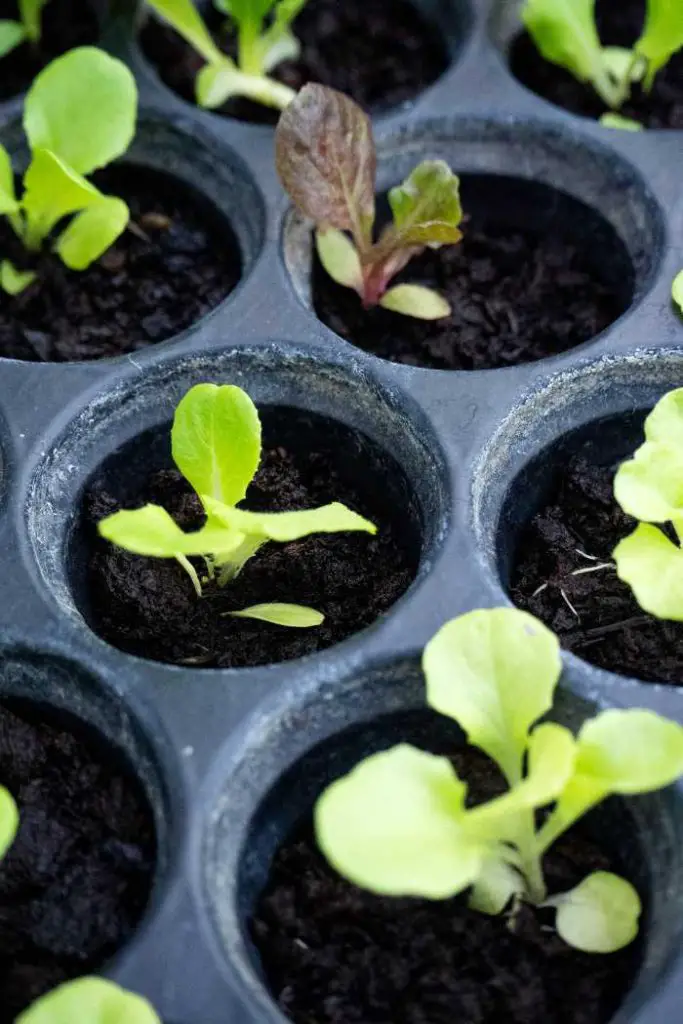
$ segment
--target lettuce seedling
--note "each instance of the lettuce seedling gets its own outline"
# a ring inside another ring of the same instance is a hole
[[[216,7],[234,21],[237,29],[238,54],[236,63],[218,48],[192,0],[148,0],[150,6],[182,36],[206,61],[196,80],[196,98],[199,106],[216,109],[232,97],[240,96],[279,110],[284,109],[296,95],[293,90],[268,75],[282,60],[297,58],[300,45],[290,29],[293,21],[307,0],[216,0]]]
[[[420,163],[403,183],[388,193],[393,220],[374,243],[376,153],[370,118],[348,96],[316,84],[305,86],[281,117],[276,132],[276,163],[281,182],[298,210],[316,224],[316,248],[326,272],[339,284],[356,290],[366,308],[378,305],[395,312],[429,320],[448,316],[451,308],[444,298],[430,289],[410,283],[388,288],[393,277],[427,247],[434,249],[460,241],[462,213],[459,195],[459,180],[444,161],[430,160]]]
[[[616,111],[628,100],[634,83],[641,83],[645,90],[650,90],[657,73],[683,45],[683,7],[679,0],[647,0],[647,13],[642,34],[631,50],[620,47],[602,47],[595,22],[595,0],[526,0],[522,13],[522,19],[542,56],[572,73],[579,81],[590,83],[605,105]]]
[[[193,386],[176,408],[171,435],[173,461],[200,498],[208,519],[199,531],[185,533],[162,507],[150,504],[136,510],[122,510],[99,521],[99,532],[108,541],[139,555],[177,559],[190,576],[198,596],[202,596],[202,583],[188,557],[203,556],[208,574],[221,588],[236,579],[248,560],[268,542],[287,543],[317,533],[360,531],[376,534],[376,526],[338,502],[314,509],[273,513],[258,513],[239,508],[257,471],[262,454],[261,426],[257,410],[249,396],[237,386],[205,384]],[[319,625],[324,617],[315,610],[296,605],[275,603],[252,606],[229,614],[238,618],[250,618],[290,627],[305,628]]]
[[[128,147],[136,129],[137,90],[132,74],[122,62],[95,48],[82,46],[55,60],[37,76],[25,100],[23,122],[32,157],[23,181],[24,189],[21,199],[16,196],[13,170],[9,153],[0,145],[0,213],[6,217],[28,253],[38,254],[48,241],[69,269],[84,270],[113,244],[128,224],[129,210],[124,200],[103,194],[84,177],[120,156]],[[33,270],[18,270],[7,258],[0,265],[0,286],[10,294],[18,294],[37,277]]]
[[[62,984],[38,999],[16,1019],[15,1024],[163,1024],[147,999],[127,991],[110,981],[100,977],[84,977]]]
[[[41,34],[41,18],[42,10],[49,0],[18,0],[19,14],[19,20],[0,19],[0,59],[25,42],[29,42],[34,45],[40,42]]]
[[[683,314],[683,270],[678,273],[673,282],[672,287],[672,296],[673,300]]]
[[[659,618],[683,622],[683,389],[677,389],[664,396],[645,421],[645,443],[638,448],[631,459],[620,466],[615,477],[614,488],[616,500],[624,511],[638,520],[639,524],[631,534],[619,543],[613,553],[619,577],[630,586],[642,609]],[[652,524],[670,524],[675,540],[659,527]]]
[[[19,820],[18,810],[15,802],[8,790],[4,787],[0,785],[0,859],[4,856],[14,840],[18,828]]]
[[[636,937],[641,906],[638,894],[628,882],[609,872],[592,873],[571,891],[547,896],[541,859],[553,842],[607,795],[644,793],[669,784],[683,774],[683,727],[646,710],[607,710],[584,724],[576,737],[563,725],[537,721],[550,710],[561,669],[559,645],[554,635],[534,617],[513,608],[474,611],[446,624],[427,645],[423,659],[428,705],[459,723],[468,739],[498,764],[509,787],[502,795],[472,808],[466,804],[467,788],[449,761],[403,744],[369,757],[326,790],[317,802],[314,818],[319,845],[331,864],[352,882],[380,894],[444,899],[470,888],[470,906],[486,914],[501,914],[512,901],[512,920],[520,901],[556,910],[556,928],[567,943],[586,952],[609,953],[629,944]],[[534,811],[551,806],[543,824],[537,828]]]

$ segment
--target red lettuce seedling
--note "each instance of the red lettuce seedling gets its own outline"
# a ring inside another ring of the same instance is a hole
[[[25,42],[35,45],[40,42],[41,34],[41,19],[42,9],[49,0],[18,0],[19,14],[19,20],[0,19],[0,57],[4,56]]]
[[[107,540],[134,553],[154,557],[177,559],[191,578],[198,596],[202,596],[202,584],[188,557],[203,556],[209,577],[222,587],[236,580],[247,561],[268,542],[287,543],[313,534],[352,531],[377,532],[373,524],[337,501],[315,509],[258,514],[238,507],[244,499],[261,461],[261,424],[256,407],[248,395],[236,385],[197,384],[184,397],[176,408],[172,430],[172,455],[177,467],[199,496],[207,516],[206,524],[197,532],[185,533],[162,507],[150,504],[138,509],[118,511],[99,522],[99,533]],[[268,603],[228,613],[238,618],[251,618],[290,627],[305,628],[320,625],[325,617],[315,609],[284,603]]]
[[[366,308],[377,306],[422,319],[436,319],[450,315],[450,308],[444,297],[425,287],[408,283],[389,288],[392,278],[425,248],[457,243],[463,237],[459,228],[462,218],[458,179],[445,162],[437,160],[422,161],[402,184],[388,192],[393,220],[374,242],[376,153],[370,118],[354,101],[334,90],[315,84],[305,86],[280,118],[276,134],[276,163],[281,182],[297,209],[316,224],[316,249],[327,272],[337,283],[356,290]]]
[[[84,977],[62,984],[38,999],[16,1019],[15,1024],[161,1024],[160,1018],[146,999],[134,993],[125,990],[111,981],[97,977]]]
[[[641,82],[646,90],[650,90],[656,74],[683,45],[683,4],[678,0],[647,0],[647,12],[643,32],[631,50],[621,47],[603,47],[600,41],[595,20],[595,0],[526,0],[522,13],[523,21],[543,58],[566,69],[580,81],[590,83],[605,104],[616,111],[628,100],[633,84]],[[638,123],[608,114],[602,119],[606,126],[627,128],[640,127]]]
[[[683,727],[646,709],[608,710],[585,722],[576,737],[563,725],[538,721],[549,712],[562,668],[558,640],[542,623],[516,608],[476,610],[444,625],[426,647],[423,660],[429,706],[458,723],[469,740],[497,763],[509,787],[501,796],[475,806],[467,805],[467,784],[459,778],[450,761],[404,744],[368,757],[324,792],[315,807],[316,833],[322,850],[332,865],[352,882],[380,894],[446,899],[469,888],[472,908],[495,916],[509,908],[512,928],[520,902],[556,909],[556,930],[567,943],[588,953],[610,953],[631,943],[637,934],[642,904],[632,884],[609,872],[595,871],[571,891],[547,896],[542,857],[558,837],[610,794],[630,795],[656,790],[675,781],[683,772]],[[539,828],[534,812],[552,806]]]

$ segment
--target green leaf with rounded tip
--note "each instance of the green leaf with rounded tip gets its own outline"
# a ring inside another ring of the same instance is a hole
[[[430,321],[448,317],[452,311],[448,301],[437,292],[424,286],[408,284],[402,284],[389,289],[380,300],[379,305],[390,311],[418,319]]]
[[[226,613],[232,617],[253,619],[290,628],[310,628],[320,626],[324,621],[324,615],[314,609],[304,606],[294,604],[274,602],[274,603],[256,605],[237,611]]]
[[[683,448],[683,387],[666,393],[658,402],[645,421],[645,436],[648,441],[659,442],[678,448]]]
[[[238,548],[244,540],[243,536],[210,521],[198,531],[186,533],[178,526],[166,510],[159,506],[149,504],[141,508],[133,510],[121,510],[101,520],[98,524],[98,532],[105,539],[133,553],[153,557],[172,558],[180,554],[189,555],[209,555],[217,551],[227,554],[230,550]]]
[[[19,8],[21,20],[25,29],[26,35],[29,40],[34,43],[38,42],[41,37],[41,13],[48,0],[19,0]]]
[[[335,502],[318,508],[299,511],[272,513],[257,513],[235,508],[221,503],[202,493],[201,499],[211,520],[239,533],[265,538],[280,543],[290,542],[318,533],[356,532],[361,531],[375,535],[378,529],[373,523],[354,512],[341,503]]]
[[[37,276],[35,272],[31,271],[19,271],[9,260],[5,259],[0,264],[0,287],[8,294],[14,296],[19,294],[35,281]]]
[[[0,19],[0,58],[5,56],[24,42],[26,38],[26,32],[23,25],[19,22],[6,19]]]
[[[656,74],[683,45],[683,9],[679,0],[648,0],[645,24],[643,33],[635,46],[635,51],[647,59],[647,69],[644,80],[644,85],[647,90],[651,89]]]
[[[603,68],[602,49],[596,26],[594,14],[595,0],[526,0],[522,13],[522,19],[542,56],[547,60],[567,69],[580,81],[589,81],[600,76]]]
[[[455,244],[463,237],[459,228],[463,214],[460,198],[459,179],[443,160],[428,160],[420,163],[402,183],[389,191],[389,201],[394,220],[393,229],[399,246]]]
[[[195,81],[195,94],[198,105],[206,109],[215,109],[223,105],[227,100],[242,93],[243,87],[243,76],[232,61],[224,56],[219,63],[215,61],[204,65],[199,72]]]
[[[17,806],[12,796],[5,787],[0,786],[0,859],[4,856],[14,840],[19,824],[19,815]]]
[[[636,132],[644,130],[644,126],[639,122],[612,112],[602,114],[599,120],[601,125],[610,129],[621,130]]]
[[[556,927],[559,934],[568,945],[588,953],[599,954],[609,954],[628,946],[637,936],[642,906],[637,891],[628,881],[612,873],[599,871],[591,874],[571,891],[556,895],[545,901],[544,906],[557,907]]]
[[[87,174],[108,164],[126,151],[134,135],[137,109],[137,88],[133,75],[123,62],[94,47],[81,47],[72,50],[50,63],[36,78],[27,95],[24,106],[24,126],[32,151],[47,149],[80,174]]]
[[[631,459],[620,466],[615,476],[614,491],[617,502],[625,512],[642,522],[664,523],[683,516],[683,448],[658,441],[648,441],[639,448]]]
[[[583,725],[576,740],[576,756],[573,774],[561,794],[553,811],[542,827],[538,836],[538,848],[541,853],[560,835],[590,809],[610,794],[631,795],[657,790],[672,783],[683,774],[683,727],[649,710],[637,709],[612,709],[601,713]]]
[[[517,609],[500,608],[474,611],[448,622],[425,647],[423,665],[427,686],[427,701],[435,710],[456,720],[466,733],[469,741],[483,750],[499,764],[511,784],[518,781],[531,727],[552,705],[553,696],[561,671],[559,643],[553,633],[532,616]]]
[[[342,286],[354,289],[362,295],[363,289],[363,273],[358,252],[352,241],[345,233],[334,228],[319,229],[315,235],[317,252],[324,269],[333,280]]]
[[[683,550],[675,544],[658,528],[649,524],[640,524],[635,531],[619,543],[613,553],[619,578],[630,586],[638,603],[643,610],[661,619],[683,622]]]
[[[451,897],[473,883],[481,870],[486,848],[478,839],[469,836],[464,828],[466,786],[458,777],[449,761],[418,750],[408,745],[401,745],[366,758],[348,774],[330,785],[317,802],[314,815],[317,839],[323,853],[337,871],[355,884],[380,894],[426,897],[440,899]]]
[[[161,1020],[149,1002],[141,996],[125,990],[109,980],[97,977],[84,977],[61,985],[41,997],[17,1017],[15,1024],[161,1024]]]
[[[682,313],[683,311],[683,269],[676,276],[672,284],[672,297],[674,301],[679,307]]]
[[[200,497],[208,496],[221,505],[235,505],[243,499],[259,465],[261,454],[261,425],[257,409],[248,394],[237,386],[206,383],[193,386],[176,407],[171,435],[173,460],[178,468]]]
[[[22,204],[26,217],[26,246],[36,250],[58,222],[64,217],[101,201],[103,195],[81,175],[76,172],[52,152],[37,148],[24,178],[24,192]]]
[[[497,916],[502,913],[512,898],[525,892],[525,885],[524,880],[518,871],[512,866],[497,858],[490,858],[485,862],[468,898],[468,904],[471,909],[492,916]]]
[[[83,270],[106,252],[122,234],[129,221],[129,209],[125,202],[117,197],[101,196],[98,200],[76,216],[58,238],[54,248],[68,268],[79,271]]]
[[[9,154],[4,147],[0,144],[0,215],[4,215],[16,213],[20,207],[19,203],[16,197],[14,178],[14,172]]]
[[[148,0],[148,5],[174,28],[208,63],[221,63],[224,56],[214,41],[192,0]]]

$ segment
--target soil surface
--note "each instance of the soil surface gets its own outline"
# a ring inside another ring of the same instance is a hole
[[[25,43],[0,59],[0,100],[6,100],[27,89],[39,71],[57,56],[77,46],[96,43],[99,35],[98,24],[93,9],[83,0],[49,0],[41,14],[41,40],[37,45]],[[0,0],[0,20],[20,21],[17,0]]]
[[[513,74],[527,87],[551,102],[574,113],[597,119],[608,110],[591,87],[579,82],[566,70],[545,60],[538,51],[529,35],[524,31],[514,40],[510,54],[510,64]],[[656,76],[652,89],[648,94],[638,85],[634,86],[631,97],[619,111],[621,115],[638,121],[648,128],[683,129],[683,50],[680,50]],[[631,48],[641,33],[644,25],[646,0],[597,0],[596,12],[600,38],[604,45],[621,46]]]
[[[477,370],[526,363],[561,353],[594,337],[626,310],[623,300],[609,285],[601,281],[584,247],[553,230],[543,234],[486,224],[473,217],[464,225],[464,238],[459,244],[425,252],[411,261],[392,283],[408,282],[428,286],[443,294],[451,304],[451,316],[428,323],[379,308],[364,310],[356,293],[333,282],[315,254],[313,274],[313,304],[318,317],[338,334],[367,351],[395,362],[438,369]]]
[[[101,741],[74,732],[62,722],[46,725],[41,712],[22,704],[0,704],[0,777],[18,803],[21,823],[16,839],[0,865],[0,1024],[11,1024],[19,1012],[41,994],[68,979],[95,971],[123,945],[143,914],[150,892],[157,853],[152,813],[138,783],[115,760],[103,761]]]
[[[513,934],[506,916],[490,917],[469,910],[463,897],[442,901],[380,897],[357,888],[336,874],[317,849],[310,820],[289,837],[276,855],[268,882],[249,925],[269,985],[282,1012],[297,1024],[454,1024],[607,1024],[632,980],[637,960],[637,945],[609,956],[590,956],[570,949],[550,927],[553,915],[522,906]],[[544,865],[551,893],[570,889],[592,871],[614,869],[614,865],[590,842],[574,830],[556,844]],[[497,771],[477,751],[463,751],[452,759],[460,775],[471,783],[478,801],[496,794],[501,788]]]
[[[293,30],[302,45],[299,60],[282,62],[271,75],[296,90],[312,80],[346,93],[366,109],[376,111],[399,105],[414,98],[436,80],[448,68],[449,56],[442,36],[434,26],[425,20],[411,0],[310,0],[293,23]],[[173,30],[151,18],[143,28],[140,37],[144,52],[156,67],[163,81],[188,101],[195,102],[195,78],[204,62]],[[261,123],[276,123],[279,113],[249,101],[234,98],[216,111],[223,115]],[[234,58],[236,49],[230,23],[210,6],[206,13],[207,23],[220,47]]]
[[[560,638],[562,646],[601,668],[644,680],[678,684],[683,683],[683,624],[659,620],[643,612],[627,585],[619,580],[612,565],[612,553],[617,543],[634,530],[636,522],[615,503],[613,489],[614,467],[599,466],[579,457],[570,460],[565,472],[558,472],[545,502],[518,538],[516,562],[511,575],[511,594],[516,604],[543,620]],[[609,567],[592,572],[573,573],[605,564]]]
[[[82,272],[69,271],[57,257],[47,252],[39,259],[39,278],[17,297],[0,296],[0,356],[31,361],[78,361],[113,357],[138,350],[172,337],[210,311],[237,285],[241,275],[241,256],[238,242],[228,224],[189,190],[164,175],[138,167],[119,166],[96,175],[93,180],[103,191],[123,197],[131,209],[131,224],[114,245],[98,261]],[[20,266],[27,266],[26,254],[6,221],[0,223],[0,251]]]
[[[87,596],[90,623],[99,635],[121,649],[157,661],[209,667],[245,667],[285,661],[322,650],[370,625],[402,595],[416,574],[418,556],[413,538],[386,495],[368,498],[368,482],[358,481],[337,470],[334,446],[315,436],[316,450],[290,451],[284,448],[265,448],[261,465],[243,505],[253,511],[301,510],[338,500],[379,524],[377,537],[364,533],[317,535],[286,545],[268,544],[246,564],[237,582],[222,589],[207,583],[199,600],[188,576],[176,561],[136,557],[101,540],[95,534],[95,523],[122,505],[95,481],[86,499],[87,526],[93,545],[88,569]],[[200,528],[204,520],[198,498],[176,470],[158,472],[129,508],[151,501],[164,506],[185,530]],[[326,614],[324,625],[310,629],[295,629],[225,616],[230,611],[272,601],[305,604]]]

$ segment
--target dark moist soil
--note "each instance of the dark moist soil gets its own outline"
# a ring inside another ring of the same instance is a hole
[[[57,257],[47,253],[40,259],[38,280],[17,297],[0,296],[0,356],[30,361],[78,361],[113,357],[139,350],[177,334],[214,308],[238,283],[241,273],[241,256],[238,242],[228,224],[219,220],[214,210],[172,179],[140,167],[118,166],[93,177],[101,190],[122,197],[130,206],[132,222],[113,247],[85,272],[69,271]],[[0,224],[0,251],[20,266],[26,266],[26,255],[5,219]]]
[[[527,87],[551,102],[574,113],[597,119],[608,110],[591,87],[579,82],[566,70],[543,59],[529,35],[525,31],[514,40],[510,54],[510,64],[513,74]],[[645,93],[640,86],[634,86],[630,100],[618,111],[621,115],[638,121],[651,129],[683,129],[683,50],[680,50],[657,75],[650,93]],[[645,16],[645,0],[597,0],[597,20],[600,38],[604,45],[613,45],[631,48],[642,32]]]
[[[302,48],[299,60],[280,63],[271,75],[297,91],[311,80],[344,92],[366,109],[376,111],[396,106],[412,99],[434,82],[448,68],[449,56],[442,37],[409,0],[310,0],[292,25]],[[142,30],[140,38],[144,52],[156,67],[163,81],[188,101],[195,102],[195,79],[204,62],[171,28],[150,17]],[[249,101],[234,98],[216,111],[223,115],[259,123],[276,123],[279,113]],[[236,49],[229,22],[210,6],[205,12],[207,23],[220,47],[234,58]]]
[[[0,101],[8,99],[28,88],[39,71],[59,55],[77,46],[96,43],[99,35],[97,19],[91,7],[83,0],[50,0],[41,13],[41,41],[36,45],[25,43],[0,59]],[[20,20],[17,0],[0,0],[0,20]]]
[[[291,835],[277,853],[266,888],[260,896],[249,927],[272,992],[284,1015],[299,1024],[472,1024],[607,1024],[627,990],[637,963],[637,945],[608,956],[592,956],[570,949],[549,926],[553,916],[522,907],[514,934],[508,929],[506,916],[490,917],[469,910],[463,897],[442,901],[379,897],[357,888],[336,874],[317,850],[310,821]],[[574,830],[557,843],[544,863],[550,892],[566,891],[594,870],[614,870],[614,864],[592,843]],[[489,761],[475,751],[463,751],[452,759],[459,773],[470,782],[478,800],[500,792],[499,776]]]
[[[519,538],[511,580],[511,594],[515,603],[540,618],[559,636],[562,646],[601,668],[640,679],[675,684],[683,683],[683,624],[659,620],[643,612],[626,584],[619,580],[613,568],[573,575],[578,570],[610,562],[616,544],[634,530],[636,523],[617,506],[613,492],[614,467],[599,466],[578,457],[569,462],[566,471],[558,474],[544,503]]]
[[[96,970],[122,946],[144,913],[152,885],[156,854],[155,832],[150,808],[137,782],[113,760],[103,761],[101,743],[74,731],[63,723],[46,724],[39,709],[0,704],[0,778],[19,804],[20,826],[16,839],[0,865],[0,1024],[11,1024],[17,1014],[40,995],[64,981]]]
[[[236,584],[223,589],[209,583],[198,600],[188,575],[175,561],[137,557],[95,538],[95,523],[120,507],[113,496],[93,485],[86,499],[86,514],[95,546],[88,570],[88,596],[91,624],[102,637],[123,650],[157,661],[211,667],[246,667],[285,661],[327,648],[371,624],[405,592],[416,572],[416,559],[403,530],[394,527],[385,514],[379,516],[352,482],[336,473],[331,449],[294,454],[283,448],[265,449],[257,475],[243,505],[253,511],[301,510],[338,500],[380,525],[378,536],[360,533],[315,536],[285,545],[269,544],[247,563]],[[158,472],[133,507],[148,501],[163,505],[185,530],[200,528],[204,520],[198,498],[179,474],[174,470]],[[275,601],[308,605],[326,614],[324,625],[310,629],[295,629],[221,616],[227,611]]]
[[[392,283],[407,282],[429,286],[447,297],[453,311],[449,317],[427,323],[379,308],[364,310],[356,293],[335,283],[324,270],[316,254],[313,271],[313,304],[318,317],[339,335],[371,353],[394,362],[437,369],[458,370],[480,370],[530,362],[561,353],[594,337],[624,312],[623,299],[599,279],[583,248],[554,231],[541,235],[526,231],[497,227],[468,220],[461,243],[426,252],[412,260]]]

